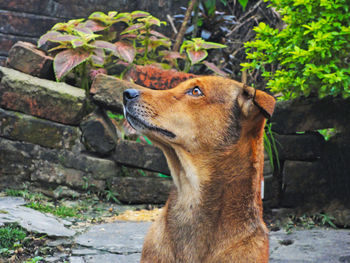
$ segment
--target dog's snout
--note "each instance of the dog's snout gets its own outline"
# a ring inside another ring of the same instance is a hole
[[[128,89],[123,92],[123,101],[125,105],[128,101],[131,101],[137,99],[139,97],[140,93],[138,90],[134,89]]]

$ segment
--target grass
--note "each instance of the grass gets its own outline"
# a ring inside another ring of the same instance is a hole
[[[15,224],[10,224],[0,228],[0,254],[2,254],[7,251],[14,248],[14,247],[25,239],[27,235],[25,231],[22,228]]]
[[[304,214],[301,216],[290,215],[284,227],[284,228],[287,233],[288,234],[292,233],[294,229],[312,229],[318,226],[321,227],[326,227],[337,228],[335,224],[333,223],[334,219],[335,218],[331,216],[326,214],[320,213],[312,215]]]
[[[50,213],[54,215],[62,218],[71,217],[79,217],[78,209],[76,208],[69,207],[60,205],[60,206],[53,207],[53,206],[47,204],[43,204],[39,202],[30,202],[24,206],[31,208],[38,211],[46,213]]]

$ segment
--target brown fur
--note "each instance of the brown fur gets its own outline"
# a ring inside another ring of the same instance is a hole
[[[271,96],[235,81],[218,77],[201,77],[185,81],[173,89],[161,91],[142,89],[138,97],[126,102],[125,107],[126,116],[132,126],[147,136],[162,149],[167,159],[176,188],[170,195],[161,215],[151,227],[145,239],[141,263],[161,263],[184,262],[192,263],[237,262],[268,262],[268,232],[262,218],[262,206],[260,189],[263,167],[263,129],[265,122],[264,116],[272,115],[275,101]],[[194,97],[191,92],[194,87],[199,87],[204,95]]]

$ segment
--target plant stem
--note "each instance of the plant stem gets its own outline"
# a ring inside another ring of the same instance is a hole
[[[180,46],[184,37],[187,27],[188,22],[190,19],[192,11],[194,7],[197,2],[197,0],[192,0],[189,4],[189,5],[186,12],[183,23],[182,24],[178,34],[177,35],[174,46],[173,47],[173,51],[179,51]]]

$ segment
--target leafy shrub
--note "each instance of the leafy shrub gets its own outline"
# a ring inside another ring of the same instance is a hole
[[[257,34],[254,41],[246,43],[248,63],[242,63],[243,70],[259,70],[267,81],[267,85],[274,93],[282,93],[282,99],[289,99],[301,96],[317,95],[321,97],[328,95],[350,97],[350,69],[349,65],[350,55],[350,25],[349,0],[271,0],[271,6],[277,9],[281,14],[286,25],[282,30],[272,28],[264,23],[260,23],[254,30]]]
[[[100,12],[95,12],[91,14],[87,20],[83,19],[76,19],[54,25],[51,30],[42,36],[38,42],[38,48],[49,42],[56,44],[48,52],[54,52],[54,69],[57,80],[62,80],[69,72],[74,71],[76,78],[81,78],[81,87],[88,91],[89,86],[88,79],[88,75],[95,75],[88,70],[102,68],[109,63],[121,63],[125,65],[138,64],[136,65],[157,64],[164,68],[176,67],[179,70],[189,70],[191,66],[198,63],[202,63],[219,74],[223,73],[214,65],[203,60],[207,57],[206,49],[226,47],[223,45],[205,41],[197,38],[187,42],[182,48],[183,54],[169,51],[171,44],[170,39],[154,29],[154,27],[159,27],[167,23],[162,21],[148,13],[143,11],[136,11],[129,13],[120,13],[112,11],[107,14]],[[185,67],[181,69],[176,61],[179,59],[185,60]],[[121,30],[117,31],[114,25],[118,23]],[[163,63],[163,61],[170,61],[171,65]]]

